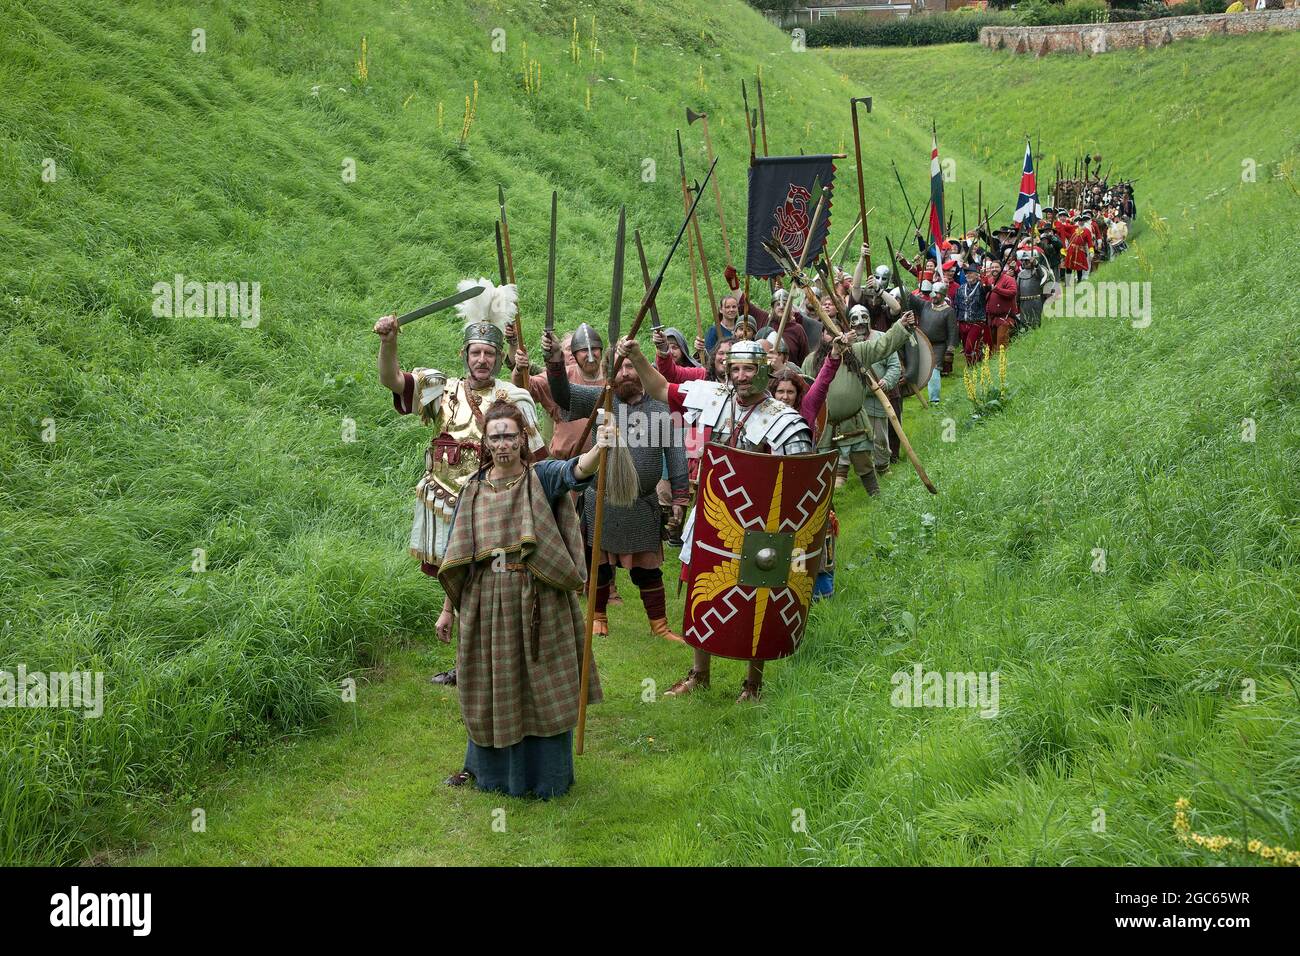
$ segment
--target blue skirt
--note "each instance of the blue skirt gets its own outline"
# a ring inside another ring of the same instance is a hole
[[[504,748],[483,747],[468,741],[464,769],[474,775],[477,789],[504,793],[516,797],[531,795],[544,799],[565,794],[574,783],[573,734],[572,730],[549,737],[526,736],[517,744]]]

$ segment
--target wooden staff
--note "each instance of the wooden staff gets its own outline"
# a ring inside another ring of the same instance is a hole
[[[728,266],[734,266],[734,262],[725,225],[724,206],[720,189],[720,179],[715,177],[712,181],[723,241],[725,258]],[[704,113],[696,113],[687,106],[688,126],[697,119],[701,121],[708,160],[712,166],[714,157],[708,125],[708,115]]]
[[[688,230],[687,234],[688,256],[696,322],[696,338],[703,338],[702,321],[700,306],[697,275],[695,261],[695,250],[697,241],[690,230],[690,225],[695,224],[694,236],[698,237],[698,225],[693,215],[688,218],[687,225]],[[680,131],[677,131],[677,141],[679,153],[679,167],[684,209],[693,209],[686,177]],[[717,320],[715,308],[715,325]]]
[[[598,457],[598,476],[594,512],[592,551],[589,568],[584,650],[581,672],[578,720],[575,751],[579,756],[584,752],[586,708],[590,682],[597,575],[603,553],[602,536],[605,508],[606,469],[609,448],[601,447]],[[625,207],[621,207],[616,236],[615,258],[608,332],[612,348],[619,334],[623,280],[626,220]],[[603,405],[604,420],[609,421],[612,411],[613,389],[607,387],[604,392]],[[614,378],[612,361],[609,382]]]

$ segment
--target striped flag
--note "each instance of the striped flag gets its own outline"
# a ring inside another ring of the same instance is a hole
[[[933,142],[930,162],[931,196],[931,207],[929,228],[931,245],[935,253],[936,261],[941,270],[942,264],[942,253],[948,247],[944,235],[943,200],[943,183],[937,143],[937,133],[932,130]]]
[[[1027,138],[1022,176],[1013,221],[1018,224],[1023,221],[1029,226],[1036,224],[1042,216],[1042,208],[1039,203],[1036,186],[1036,175],[1029,141]]]

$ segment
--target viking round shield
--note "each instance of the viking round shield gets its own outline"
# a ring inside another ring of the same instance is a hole
[[[744,660],[769,660],[788,656],[798,648],[806,625],[816,573],[822,568],[837,452],[777,457],[709,443],[703,449],[689,563],[686,570],[687,589],[683,633],[686,643],[715,655]]]
[[[920,389],[927,384],[932,374],[934,366],[933,346],[924,333],[918,330],[915,335],[916,345],[908,344],[903,347],[903,370],[900,378]],[[904,395],[909,393],[905,388]]]

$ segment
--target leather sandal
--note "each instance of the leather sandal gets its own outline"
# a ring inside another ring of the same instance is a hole
[[[691,668],[686,677],[675,683],[669,690],[665,692],[663,696],[683,696],[697,689],[704,690],[709,689],[709,671],[701,671]]]
[[[592,627],[593,636],[607,636],[609,632],[608,627],[608,620],[606,612],[594,612]]]
[[[754,683],[747,679],[742,682],[742,690],[736,702],[741,703],[748,701],[758,701],[761,697],[761,683]]]
[[[460,787],[473,780],[474,778],[473,774],[465,770],[453,774],[444,780],[444,784],[449,787]]]

